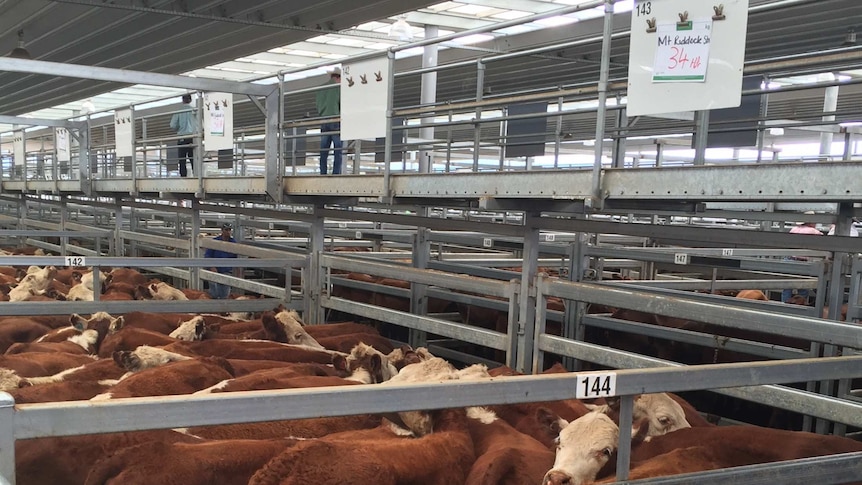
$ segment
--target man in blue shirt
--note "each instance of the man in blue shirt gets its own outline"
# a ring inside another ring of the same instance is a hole
[[[209,293],[212,298],[217,299],[224,299],[228,298],[230,291],[230,285],[217,283],[209,281]],[[205,258],[237,258],[237,254],[215,249],[207,248],[204,255]],[[232,226],[228,223],[224,223],[221,228],[221,234],[213,240],[231,242],[236,243],[235,239],[231,236]],[[231,274],[232,268],[226,267],[213,267],[209,270],[223,274]]]
[[[170,122],[170,127],[175,131],[178,136],[193,135],[196,131],[197,124],[196,117],[193,110],[190,108],[172,115]],[[183,177],[187,177],[187,160],[194,172],[194,163],[193,165],[194,153],[193,138],[190,136],[178,140],[179,173]],[[182,101],[186,106],[191,104],[192,98],[190,94],[186,94],[182,96]]]
[[[342,151],[343,143],[339,133],[331,133],[340,131],[340,121],[321,124],[320,153],[320,174],[327,175],[329,148],[332,144],[334,158],[332,174],[341,174],[342,166]],[[340,91],[341,69],[337,67],[330,71],[330,80],[325,84],[331,86],[316,93],[316,106],[319,117],[340,117]]]

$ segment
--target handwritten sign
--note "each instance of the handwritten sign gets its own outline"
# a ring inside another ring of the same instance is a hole
[[[712,33],[712,19],[708,20],[697,20],[680,23],[666,23],[658,25],[656,34],[657,44],[652,80],[656,83],[679,82],[705,82],[709,60],[710,48]]]

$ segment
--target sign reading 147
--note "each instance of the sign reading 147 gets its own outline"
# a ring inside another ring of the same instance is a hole
[[[590,373],[578,374],[576,392],[576,399],[591,399],[603,397],[611,397],[616,395],[616,372],[605,372],[603,373]]]

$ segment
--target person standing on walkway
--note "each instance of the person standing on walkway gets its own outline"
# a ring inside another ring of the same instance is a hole
[[[321,124],[320,161],[320,172],[323,176],[327,174],[329,148],[332,144],[334,158],[332,170],[332,174],[341,174],[342,166],[342,143],[340,135],[340,122],[329,122]],[[328,87],[317,92],[316,97],[316,109],[319,117],[340,117],[340,91],[341,69],[337,67],[329,71],[330,79],[326,84]]]
[[[782,291],[781,302],[788,303],[794,298],[800,302],[807,302],[809,294],[809,289],[785,289]],[[822,236],[822,232],[816,228],[816,222],[804,222],[798,224],[789,231],[790,234],[806,234]],[[786,257],[786,261],[808,261],[808,258],[803,256]],[[814,215],[815,211],[806,211],[803,215]]]
[[[227,299],[229,295],[231,287],[232,286],[209,281],[209,294],[214,299]],[[204,258],[237,258],[237,254],[229,252],[215,249],[207,248],[204,254]],[[213,240],[237,243],[231,234],[232,226],[228,223],[224,223],[221,228],[221,234]],[[227,267],[213,267],[209,270],[223,274],[230,274],[233,268]]]
[[[181,178],[188,176],[187,165],[187,161],[194,172],[194,148],[192,135],[196,132],[197,120],[194,111],[190,106],[192,99],[191,94],[186,94],[182,96],[182,103],[187,105],[187,109],[174,114],[170,121],[170,126],[178,136],[188,136],[177,140],[178,148],[179,170]]]

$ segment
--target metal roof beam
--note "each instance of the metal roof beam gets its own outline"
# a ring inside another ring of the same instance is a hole
[[[0,57],[0,71],[6,71],[38,74],[133,84],[141,84],[189,89],[193,90],[226,92],[240,94],[264,96],[272,92],[275,87],[256,84],[164,74],[138,71],[42,61]]]
[[[64,127],[69,128],[75,127],[76,123],[63,120],[40,119],[12,116],[0,115],[0,124],[6,124],[30,126]]]
[[[459,3],[483,6],[508,10],[514,10],[533,13],[542,13],[560,8],[560,4],[557,4],[543,1],[527,0],[457,0]]]

